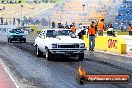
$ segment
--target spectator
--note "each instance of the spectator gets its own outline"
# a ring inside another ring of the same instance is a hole
[[[18,20],[18,25],[20,25],[20,19],[18,17],[17,22]]]
[[[52,22],[52,28],[55,28],[55,22]]]
[[[96,22],[95,26],[95,30],[97,33],[98,29],[98,22]]]
[[[82,36],[87,34],[86,33],[85,29],[84,28],[83,30],[80,30],[82,31],[78,33],[79,39],[82,39]]]
[[[121,32],[125,31],[124,30],[124,26],[122,22],[120,26]]]
[[[5,6],[3,6],[3,10],[5,10]]]
[[[132,35],[132,25],[130,24],[129,23],[128,29],[129,35]]]
[[[3,5],[4,1],[4,0],[2,0],[1,2]]]
[[[21,0],[19,0],[18,3],[19,5],[21,2]]]
[[[72,32],[74,32],[75,34],[76,30],[76,27],[73,25],[71,28]]]
[[[113,28],[114,30],[112,23],[111,25],[110,23],[109,28]]]
[[[3,25],[3,17],[0,18],[1,20],[1,25]]]
[[[110,36],[114,36],[115,38],[115,32],[113,27],[112,24],[110,24],[108,30],[107,31],[107,35]]]
[[[105,28],[104,19],[102,19],[98,24],[98,34],[99,36],[103,36],[103,32]]]
[[[13,18],[13,25],[17,24],[15,22],[15,18]]]
[[[94,22],[92,20],[92,23],[89,28],[88,30],[89,38],[89,49],[90,51],[94,51],[95,43],[96,30],[95,29]]]
[[[126,32],[126,25],[124,25],[124,32]]]
[[[12,23],[13,22],[9,21],[9,24],[12,25]]]
[[[8,25],[8,21],[6,20],[4,24],[4,25]]]

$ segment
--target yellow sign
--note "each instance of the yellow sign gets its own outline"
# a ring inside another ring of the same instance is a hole
[[[97,36],[95,39],[95,49],[97,50],[110,52],[115,53],[124,54],[128,53],[126,51],[127,46],[126,48],[126,43],[124,39],[119,37],[107,36]],[[89,40],[86,35],[83,35],[83,39],[85,43],[85,45],[88,49],[89,45]]]

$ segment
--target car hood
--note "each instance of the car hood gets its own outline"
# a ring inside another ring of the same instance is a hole
[[[8,35],[26,35],[23,33],[11,33]]]
[[[58,36],[55,38],[46,38],[46,41],[52,43],[83,43],[85,42],[81,39],[77,38],[72,38],[69,36]]]

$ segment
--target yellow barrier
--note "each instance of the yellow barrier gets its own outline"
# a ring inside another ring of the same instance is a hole
[[[126,43],[124,39],[122,38],[110,36],[97,36],[95,39],[95,49],[97,50],[111,52],[113,53],[126,54]],[[83,35],[83,39],[85,43],[85,45],[88,49],[89,45],[88,47],[89,43],[89,40],[86,35]]]
[[[85,44],[85,47],[88,48],[89,46],[89,42],[87,41],[89,41],[87,37],[87,35],[83,35],[82,38]]]

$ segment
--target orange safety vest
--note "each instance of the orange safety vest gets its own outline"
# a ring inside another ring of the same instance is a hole
[[[99,22],[98,25],[98,30],[104,30],[105,25],[104,24],[103,22]]]
[[[132,26],[128,26],[128,31],[132,31]]]
[[[96,32],[95,28],[93,28],[90,26],[88,31],[89,35],[95,35],[96,33]]]
[[[76,32],[76,28],[74,27],[71,28],[72,32],[76,33],[74,32]]]

